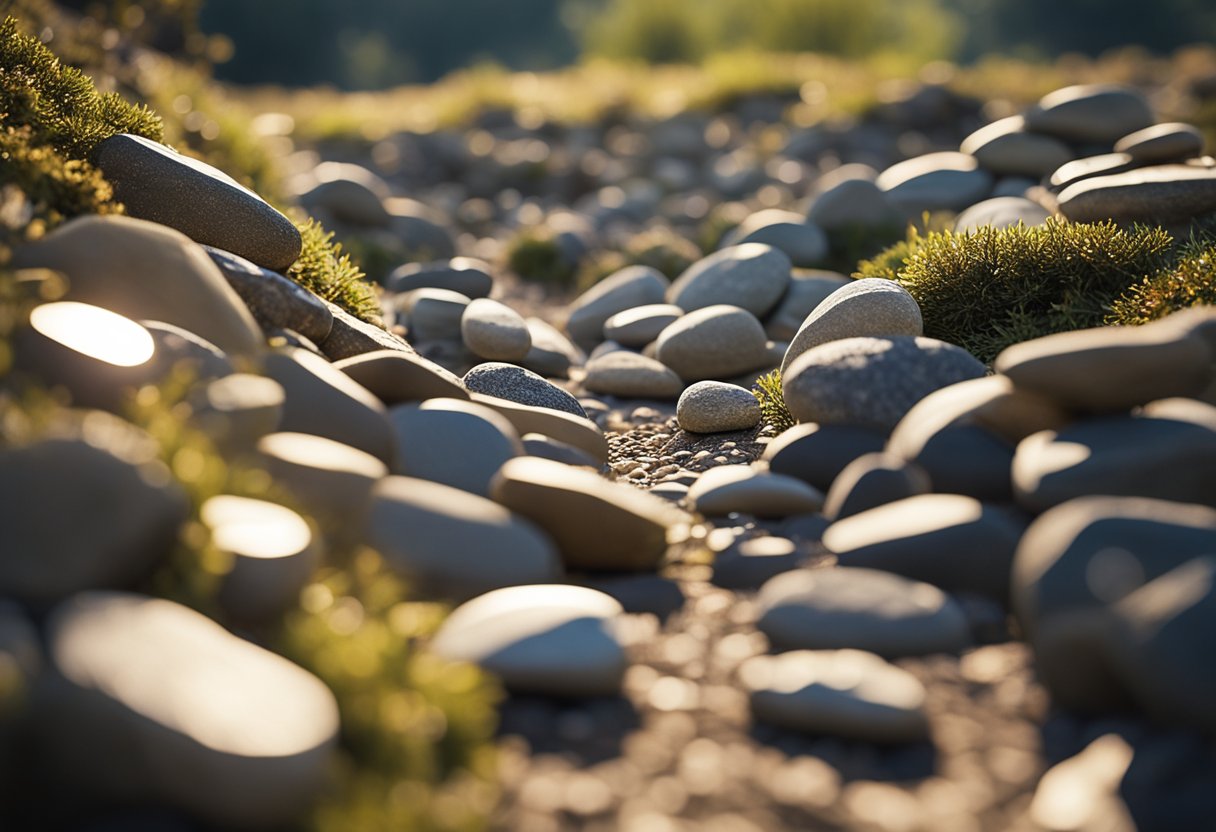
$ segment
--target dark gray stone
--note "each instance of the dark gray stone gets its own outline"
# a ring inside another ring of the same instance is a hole
[[[467,372],[463,379],[464,386],[471,391],[536,407],[544,407],[587,418],[587,414],[573,395],[531,371],[513,364],[501,362],[486,362],[476,366]]]

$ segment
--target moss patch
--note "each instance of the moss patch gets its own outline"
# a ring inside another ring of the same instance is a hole
[[[751,389],[760,404],[763,422],[771,427],[777,435],[794,426],[796,421],[785,403],[780,368],[758,378]]]
[[[1185,247],[1177,264],[1130,287],[1113,303],[1106,322],[1113,325],[1141,325],[1189,307],[1204,305],[1216,305],[1216,239],[1197,240]]]
[[[380,324],[380,310],[374,287],[364,279],[363,272],[342,249],[342,245],[333,241],[334,232],[328,232],[316,220],[311,219],[298,225],[303,241],[302,254],[287,272],[287,276],[319,296],[341,307],[362,320]]]

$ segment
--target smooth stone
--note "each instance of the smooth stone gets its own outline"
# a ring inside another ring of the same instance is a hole
[[[678,399],[684,389],[684,383],[676,372],[657,360],[622,349],[601,354],[588,360],[583,385],[589,391],[600,394],[631,398],[666,400]]]
[[[821,425],[813,423],[803,423],[786,430],[770,442],[760,458],[769,464],[771,472],[796,477],[825,493],[843,469],[854,460],[866,454],[882,451],[886,440],[884,433],[872,428],[850,425]]]
[[[321,214],[328,220],[365,229],[370,228],[386,228],[390,222],[390,217],[382,201],[382,196],[358,179],[338,177],[317,183],[296,197],[302,208],[313,214]]]
[[[302,247],[301,233],[291,221],[256,194],[213,166],[179,153],[160,143],[130,134],[118,134],[98,142],[90,157],[113,188],[115,199],[123,204],[128,216],[151,221],[178,230],[197,242],[232,252],[268,269],[283,270],[292,265],[300,255]]]
[[[676,504],[683,502],[687,498],[689,490],[689,486],[680,482],[670,481],[666,481],[658,484],[648,490],[650,494]]]
[[[759,588],[773,577],[799,568],[804,558],[793,541],[787,537],[763,536],[734,542],[716,555],[714,560],[712,581],[716,586],[741,591],[751,591]]]
[[[155,345],[152,363],[157,379],[171,378],[174,374],[187,373],[197,382],[203,383],[230,375],[234,372],[233,363],[219,348],[194,333],[172,324],[158,321],[144,320],[138,323],[147,330]]]
[[[249,622],[264,621],[283,612],[298,602],[300,592],[309,582],[320,563],[321,550],[307,522],[299,514],[284,506],[262,500],[224,494],[211,497],[200,506],[200,519],[209,532],[211,544],[218,552],[231,559],[231,567],[222,577],[216,599],[223,610],[235,620]]]
[[[629,266],[611,275],[588,289],[572,303],[565,328],[574,343],[584,350],[590,350],[603,339],[603,325],[614,314],[639,306],[663,303],[669,284],[666,278],[654,268],[646,266]]]
[[[666,327],[684,314],[684,310],[672,304],[649,304],[620,312],[614,315],[604,323],[604,338],[608,341],[614,341],[627,348],[638,349],[653,341]]]
[[[569,444],[538,433],[529,433],[521,437],[525,455],[535,456],[569,465],[586,467],[598,471],[601,465],[599,460],[579,448]]]
[[[829,253],[829,240],[823,229],[800,214],[779,209],[765,209],[749,216],[738,226],[724,236],[719,248],[755,243],[768,245],[784,253],[794,267],[807,268],[819,266]]]
[[[0,448],[0,528],[4,528],[4,557],[0,559],[0,595],[42,606],[88,588],[121,588],[133,585],[169,557],[189,511],[186,499],[157,458],[158,446],[147,434],[124,421],[102,412],[73,413],[60,423],[52,423],[45,437],[26,445]]]
[[[937,653],[957,653],[971,644],[968,621],[961,607],[937,587],[880,570],[840,566],[800,569],[774,577],[762,587],[756,599],[759,613],[757,627],[777,650],[817,650],[851,648],[868,651],[888,659]]]
[[[950,592],[972,592],[1004,602],[1009,598],[1011,563],[1024,527],[1013,514],[963,495],[923,494],[881,506],[832,523],[824,535],[823,544],[838,556],[839,565],[880,569],[932,584]]]
[[[880,338],[849,338],[825,343],[799,355],[781,378],[786,403],[796,420],[803,422],[850,424],[890,431],[919,400],[942,387],[986,374],[985,366],[960,347],[925,337],[897,336]]]
[[[626,613],[648,613],[663,620],[684,606],[686,599],[683,589],[676,581],[656,575],[642,574],[626,574],[609,576],[596,576],[587,581],[586,585],[608,595],[619,602]]]
[[[460,338],[462,317],[471,299],[463,294],[446,289],[422,288],[410,292],[407,296],[407,328],[409,336],[414,342]]]
[[[614,621],[624,612],[617,600],[592,588],[562,585],[536,585],[499,589],[468,601],[452,612],[431,642],[431,650],[443,660],[472,662],[498,677],[512,691],[560,696],[609,696],[618,694],[628,661],[614,630]]]
[[[1066,87],[1047,94],[1025,113],[1026,130],[1057,137],[1072,142],[1110,145],[1123,136],[1151,125],[1154,120],[1150,107],[1141,94],[1129,88],[1110,84],[1091,84]]]
[[[462,380],[467,390],[532,406],[553,409],[586,418],[586,413],[573,395],[531,371],[517,365],[501,362],[487,362],[475,366],[466,373]]]
[[[688,499],[693,509],[707,516],[719,516],[736,512],[765,517],[782,517],[819,511],[823,503],[823,495],[818,490],[799,479],[745,465],[722,465],[705,471],[690,488]]]
[[[175,230],[144,220],[113,216],[82,216],[67,222],[36,243],[13,250],[12,268],[48,268],[64,273],[70,287],[62,300],[94,304],[132,319],[165,321],[195,333],[232,356],[253,356],[263,351],[263,335],[251,313],[201,246]]]
[[[1216,509],[1155,499],[1123,497],[1087,496],[1066,502],[1041,514],[1027,529],[1018,545],[1012,571],[1012,609],[1026,638],[1037,646],[1041,631],[1054,618],[1080,611],[1092,611],[1117,602],[1140,588],[1197,557],[1216,552]]]
[[[412,258],[421,260],[452,258],[457,250],[452,235],[441,218],[435,217],[423,206],[413,200],[391,198],[385,202],[390,215],[389,234]]]
[[[396,334],[387,331],[381,326],[361,320],[335,304],[325,301],[333,316],[333,325],[327,338],[318,345],[325,356],[332,361],[336,361],[369,353],[388,350],[411,354],[415,352],[412,346]]]
[[[997,196],[972,205],[961,213],[955,220],[955,231],[962,233],[973,232],[983,227],[1003,229],[1021,224],[1027,227],[1042,226],[1051,215],[1044,207],[1029,199],[1018,196]]]
[[[1197,157],[1202,154],[1205,142],[1203,133],[1192,124],[1174,122],[1157,124],[1126,135],[1115,143],[1114,152],[1127,154],[1139,164],[1155,164]]]
[[[1081,158],[1065,164],[1050,175],[1049,183],[1055,190],[1060,191],[1078,182],[1095,177],[1122,173],[1140,167],[1130,155],[1123,153],[1111,153]]]
[[[1207,402],[1188,398],[1177,397],[1163,399],[1150,402],[1139,409],[1139,414],[1150,417],[1190,422],[1216,431],[1216,406]]]
[[[360,449],[389,464],[395,459],[396,451],[394,435],[386,417],[385,407],[376,396],[324,359],[299,348],[288,348],[267,354],[263,365],[265,374],[283,386],[285,398],[280,430],[287,432],[311,433]]]
[[[1142,827],[1131,815],[1121,793],[1132,762],[1137,753],[1125,738],[1114,733],[1108,733],[1092,741],[1079,753],[1054,765],[1044,773],[1036,788],[1029,806],[1029,817],[1035,825],[1043,829],[1102,830],[1109,832],[1131,832]]]
[[[923,332],[923,321],[919,305],[906,289],[894,281],[878,278],[863,278],[837,289],[813,310],[801,325],[788,346],[781,364],[783,376],[797,358],[816,346],[841,339],[868,336],[920,336]]]
[[[278,432],[263,437],[257,444],[259,460],[277,483],[283,486],[309,513],[322,521],[328,539],[348,540],[368,509],[372,489],[379,480],[388,475],[388,468],[383,461],[365,452],[324,437],[302,433]]]
[[[1092,494],[1145,497],[1216,506],[1216,431],[1195,423],[1168,419],[1119,415],[1078,422],[1059,431],[1043,431],[1027,438],[1017,446],[1012,469],[1014,492],[1019,504],[1037,513],[1069,500]]]
[[[765,322],[765,329],[768,336],[776,340],[791,341],[809,315],[828,297],[837,290],[852,283],[850,279],[841,274],[820,270],[794,272],[786,292],[777,306]]]
[[[821,513],[794,515],[786,518],[776,527],[780,534],[801,544],[811,544],[818,545],[830,523]]]
[[[540,318],[530,317],[525,320],[532,342],[531,347],[520,363],[532,371],[548,378],[568,378],[571,367],[582,367],[587,362],[587,355],[558,329]]]
[[[62,602],[52,613],[45,628],[48,653],[54,672],[38,692],[36,729],[39,752],[75,796],[92,795],[110,801],[172,806],[219,828],[276,828],[298,819],[330,781],[339,732],[339,711],[333,694],[318,678],[280,656],[235,636],[201,614],[173,602],[126,593],[87,592]],[[81,754],[81,748],[138,749],[137,753]]]
[[[655,342],[657,359],[673,370],[686,382],[717,378],[728,378],[764,368],[768,363],[767,339],[763,327],[753,314],[744,309],[728,305],[712,305],[690,312],[666,328]]]
[[[1089,178],[1066,187],[1058,196],[1059,211],[1070,221],[1083,222],[1110,220],[1121,222],[1144,221],[1167,222],[1184,222],[1196,216],[1216,211],[1216,168],[1174,164],[1139,168],[1127,172]]]
[[[436,482],[484,497],[490,496],[490,481],[503,463],[525,453],[518,434],[508,420],[496,411],[475,402],[456,399],[430,399],[420,404],[399,405],[389,410],[389,419],[397,438],[397,458],[392,470],[405,476]]]
[[[333,316],[328,306],[317,296],[307,289],[279,273],[264,268],[240,256],[209,246],[203,246],[206,253],[219,268],[228,285],[237,293],[263,331],[267,333],[277,329],[291,329],[318,343],[327,339],[333,324]]]
[[[535,407],[472,392],[470,399],[497,412],[510,422],[520,436],[530,433],[540,433],[578,448],[602,463],[607,463],[609,452],[607,441],[599,427],[591,420],[547,408]]]
[[[714,381],[701,381],[689,386],[680,396],[676,410],[677,424],[685,431],[696,433],[714,433],[750,429],[759,424],[761,417],[760,405],[754,394],[750,390],[736,385]]]
[[[860,228],[886,228],[897,229],[903,224],[903,218],[898,208],[888,200],[884,190],[872,181],[867,179],[854,178],[841,181],[818,193],[813,199],[808,212],[808,219],[829,232]]]
[[[833,482],[825,497],[822,513],[831,522],[889,503],[920,494],[928,493],[932,490],[928,474],[921,468],[889,453],[871,453],[856,458],[843,469]]]
[[[475,354],[483,359],[495,361],[518,361],[524,359],[531,347],[531,338],[526,324],[521,316],[509,307],[488,298],[480,298],[470,302],[461,318],[461,332],[465,345]]]
[[[569,569],[633,571],[654,569],[667,550],[666,529],[683,516],[665,502],[630,486],[609,481],[590,471],[535,457],[520,457],[503,463],[491,486],[491,496],[498,503],[533,520],[556,541],[564,562]]]
[[[440,289],[452,291],[472,299],[488,297],[493,287],[490,265],[482,260],[466,257],[456,257],[449,260],[426,263],[409,263],[396,268],[385,280],[385,286],[391,292],[404,293],[419,289]]]
[[[333,366],[372,393],[386,406],[435,398],[467,399],[469,394],[460,378],[437,364],[416,354],[390,350],[381,350],[361,354],[334,362]]]
[[[277,430],[281,421],[285,396],[282,386],[272,379],[246,373],[235,373],[208,383],[192,400],[191,422],[202,430],[223,453],[236,454],[250,451],[262,437]]]
[[[1039,181],[1023,177],[1008,176],[1000,178],[995,185],[990,198],[1010,197],[1025,198],[1030,199],[1033,192],[1037,193],[1036,189],[1040,187]]]
[[[749,691],[751,708],[756,718],[783,728],[876,743],[920,742],[928,738],[928,721],[924,711],[925,690],[914,676],[871,653],[855,650],[809,651],[799,650],[773,656],[767,655],[753,656],[741,665],[739,675],[745,689]]]
[[[530,521],[483,497],[438,482],[405,476],[390,476],[374,486],[364,539],[384,555],[388,564],[426,594],[463,600],[503,587],[555,581],[562,572],[555,544]]]
[[[988,197],[991,193],[993,182],[992,174],[980,168],[975,158],[966,154],[954,152],[938,152],[915,157],[889,167],[879,175],[876,184],[889,202],[907,214],[928,210],[946,210],[959,211]]]
[[[763,243],[745,243],[723,249],[699,260],[687,269],[671,284],[666,293],[667,301],[689,312],[715,306],[730,305],[746,310],[759,319],[776,306],[790,282],[791,261],[784,252]]]
[[[898,424],[890,436],[887,449],[911,461],[919,457],[940,431],[950,427],[979,426],[1014,445],[1035,432],[1062,428],[1073,421],[1074,415],[1040,394],[1016,387],[1007,376],[993,375],[960,382],[937,390],[919,401]]]
[[[1144,585],[1116,603],[1107,651],[1116,674],[1121,678],[1138,705],[1159,722],[1209,733],[1216,731],[1216,711],[1211,707],[1216,698],[1216,669],[1210,661],[1210,634],[1216,630],[1216,555],[1210,554],[1193,559]]]
[[[1025,119],[1021,116],[1010,116],[987,125],[969,135],[960,145],[960,152],[974,156],[981,167],[995,174],[1024,176],[1040,180],[1074,158],[1072,150],[1062,142],[1049,136],[1025,131]]]

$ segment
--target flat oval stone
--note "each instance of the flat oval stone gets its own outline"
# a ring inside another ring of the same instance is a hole
[[[713,433],[749,429],[759,424],[761,417],[760,405],[754,394],[748,389],[728,383],[712,381],[701,381],[690,386],[681,394],[677,404],[676,417],[681,430],[697,433]]]
[[[330,177],[317,182],[296,197],[302,207],[311,214],[318,214],[329,220],[366,229],[387,227],[391,219],[382,201],[387,194],[387,185],[379,178],[364,168],[361,175],[345,175],[334,170]],[[377,188],[370,187],[366,179],[375,177]],[[347,171],[361,167],[353,164],[342,164]]]
[[[406,313],[409,336],[413,342],[461,338],[461,320],[471,298],[452,290],[429,288],[420,288],[404,296],[405,302],[397,307]]]
[[[785,401],[796,420],[805,422],[853,424],[889,431],[920,400],[937,389],[986,374],[985,366],[960,347],[924,337],[897,336],[880,338],[849,338],[829,342],[813,348],[797,357],[782,376]]]
[[[800,214],[779,209],[765,209],[749,216],[738,226],[724,236],[719,248],[755,243],[768,245],[784,253],[795,267],[807,268],[820,265],[829,253],[829,240],[823,229]]]
[[[535,407],[472,392],[469,397],[475,402],[496,411],[507,419],[521,436],[528,433],[539,433],[577,447],[602,463],[607,462],[609,453],[607,441],[599,427],[591,420],[547,408]]]
[[[559,330],[540,318],[530,317],[525,320],[533,344],[520,363],[529,369],[545,377],[567,378],[571,367],[582,367],[587,361],[587,355]]]
[[[323,358],[298,348],[287,348],[267,355],[264,360],[265,373],[284,387],[285,399],[280,430],[288,432],[311,433],[363,450],[388,464],[395,458],[395,439],[387,419],[384,405],[371,393]]]
[[[531,346],[531,338],[526,324],[521,316],[509,307],[488,298],[480,298],[471,302],[466,308],[461,320],[461,332],[466,346],[475,354],[484,359],[499,361],[520,361],[526,356]]]
[[[1049,176],[1049,183],[1055,191],[1060,191],[1075,183],[1091,178],[1125,172],[1134,169],[1139,166],[1130,155],[1123,153],[1110,153],[1076,159],[1063,165]]]
[[[1022,224],[1028,227],[1043,225],[1050,216],[1050,212],[1034,201],[1018,196],[996,196],[971,206],[958,215],[955,222],[955,230],[959,232],[971,232],[987,226],[1002,229]]]
[[[475,402],[453,399],[430,399],[418,405],[399,405],[390,410],[389,417],[397,438],[398,454],[394,470],[406,476],[437,482],[485,497],[490,494],[490,482],[501,465],[509,459],[523,455],[523,447],[515,428],[501,414]]]
[[[212,546],[232,560],[232,568],[223,575],[217,598],[221,607],[237,621],[265,621],[270,617],[281,613],[298,601],[300,592],[310,580],[320,563],[321,551],[308,524],[299,514],[284,506],[258,499],[222,494],[207,499],[200,507],[200,518],[209,531]]]
[[[600,355],[587,362],[583,386],[591,392],[622,397],[667,400],[678,398],[684,389],[684,383],[676,372],[655,359],[625,349]]]
[[[909,460],[918,458],[939,432],[949,427],[976,425],[1011,443],[1016,443],[1037,431],[1062,428],[1075,419],[1073,414],[1040,394],[1016,387],[1007,376],[993,375],[960,382],[937,390],[919,401],[898,424],[890,437],[887,449]]]
[[[582,450],[574,446],[539,433],[530,433],[520,437],[524,447],[525,456],[535,456],[569,465],[586,467],[598,471],[601,465],[599,460]]]
[[[469,391],[512,401],[522,404],[556,410],[586,418],[586,413],[573,395],[529,370],[513,364],[501,362],[487,362],[475,366],[466,373],[462,381]]]
[[[334,696],[318,678],[280,656],[233,635],[203,615],[170,601],[123,593],[91,592],[75,596],[55,608],[47,624],[48,653],[55,672],[53,694],[45,697],[37,728],[39,750],[65,781],[83,792],[175,807],[217,826],[229,828],[274,828],[297,819],[329,781],[339,730],[339,712]],[[81,742],[108,748],[140,748],[139,754],[80,755]]]
[[[435,398],[448,398],[467,399],[469,394],[462,380],[441,366],[419,355],[392,350],[381,350],[366,353],[334,362],[333,366],[375,395],[386,406]]]
[[[765,323],[766,333],[775,340],[791,341],[808,316],[833,292],[851,283],[850,279],[841,274],[822,270],[795,271],[785,294]]]
[[[81,414],[54,426],[47,437],[28,445],[0,448],[0,522],[4,531],[4,557],[0,559],[0,594],[31,604],[45,604],[89,588],[121,588],[133,585],[169,556],[189,510],[185,496],[171,481],[167,470],[156,460],[157,446],[148,435],[119,419],[97,411]]]
[[[1150,107],[1141,94],[1129,88],[1111,84],[1090,84],[1066,87],[1047,94],[1025,114],[1026,129],[1077,143],[1112,144],[1121,137],[1151,125],[1154,119]]]
[[[872,453],[858,457],[846,466],[833,482],[825,498],[822,513],[829,521],[834,521],[902,499],[931,491],[929,476],[923,469],[889,453]]]
[[[872,180],[861,178],[843,179],[820,192],[814,198],[808,211],[808,219],[827,231],[846,230],[852,228],[881,228],[898,229],[903,221],[900,211],[888,199],[883,190]]]
[[[609,696],[618,694],[628,662],[612,625],[623,611],[621,605],[609,596],[592,588],[561,585],[536,585],[500,589],[470,600],[455,610],[444,623],[430,645],[434,653],[445,660],[473,662],[496,676],[512,691],[560,696]]]
[[[655,342],[657,359],[673,370],[686,382],[715,378],[730,378],[767,367],[769,360],[764,329],[754,315],[742,308],[726,305],[712,305],[688,313],[665,329]]]
[[[862,649],[889,659],[935,653],[956,653],[971,644],[968,621],[961,607],[937,587],[879,570],[847,567],[803,568],[776,576],[762,587],[756,599],[760,615],[756,625],[778,649]]]
[[[724,515],[736,512],[766,517],[779,517],[816,512],[823,506],[823,495],[816,489],[799,479],[744,465],[722,465],[705,471],[691,487],[688,496],[689,503],[696,511],[709,516]]]
[[[672,304],[649,304],[620,312],[614,315],[604,323],[604,336],[606,340],[614,341],[628,348],[639,349],[654,340],[666,327],[684,314],[684,310]]]
[[[1074,498],[1095,494],[1147,497],[1216,506],[1216,431],[1195,423],[1170,419],[1119,415],[1078,422],[1059,431],[1043,431],[1027,438],[1017,446],[1012,471],[1015,495],[1020,505],[1039,512]]]
[[[1142,327],[1106,327],[1058,333],[1011,346],[998,355],[993,368],[1009,378],[1017,388],[1037,393],[1064,407],[1095,411],[1123,411],[1159,398],[1196,395],[1208,384],[1212,355],[1201,336],[1167,318]]]
[[[1012,514],[962,495],[924,494],[887,504],[833,523],[824,534],[823,545],[837,554],[840,565],[881,569],[932,584],[950,592],[971,592],[991,597],[1002,603],[1008,599],[1010,566],[1024,527]]]
[[[763,316],[775,306],[785,291],[790,281],[791,259],[782,251],[761,243],[746,243],[721,250],[694,263],[673,282],[666,292],[667,301],[689,312],[719,305],[732,305],[746,310],[758,318]]]
[[[1059,211],[1068,219],[1075,222],[1114,220],[1119,222],[1152,221],[1161,223],[1188,221],[1193,217],[1216,210],[1216,169],[1195,165],[1168,164],[1134,169],[1126,172],[1088,178],[1067,187],[1058,196]]]
[[[317,345],[331,362],[373,352],[389,350],[411,354],[415,352],[412,346],[396,334],[387,331],[381,326],[361,320],[335,304],[325,301],[332,314],[332,325],[329,335]]]
[[[992,191],[993,179],[992,174],[979,168],[977,160],[970,155],[954,152],[938,152],[920,156],[895,164],[882,172],[876,182],[889,202],[907,214],[927,210],[948,210],[959,211],[988,197]]]
[[[397,476],[383,478],[374,488],[365,531],[366,541],[382,553],[391,567],[427,593],[462,600],[503,587],[557,580],[562,570],[556,549],[550,538],[528,520],[483,497],[433,481]]]
[[[1127,154],[1140,164],[1154,164],[1181,160],[1200,156],[1203,151],[1204,139],[1202,132],[1192,124],[1174,122],[1153,125],[1126,135],[1115,143],[1114,152]]]
[[[801,479],[821,491],[827,491],[844,468],[855,459],[865,454],[882,451],[886,440],[884,432],[871,428],[849,425],[821,425],[814,423],[803,423],[786,430],[769,443],[761,457],[762,461],[768,462],[771,471]]]
[[[817,306],[801,325],[787,348],[781,367],[783,375],[797,358],[812,348],[831,341],[864,336],[920,336],[923,332],[923,321],[919,305],[906,289],[894,281],[878,278],[862,278],[838,289]]]
[[[98,143],[92,154],[92,160],[113,188],[115,198],[123,204],[128,215],[177,229],[197,242],[232,252],[268,269],[283,270],[291,266],[300,255],[302,243],[300,232],[290,220],[254,193],[211,165],[178,153],[164,145],[135,135],[117,134]]]
[[[206,433],[221,451],[228,453],[242,453],[251,450],[260,438],[277,430],[281,420],[285,393],[280,385],[271,379],[247,373],[234,373],[223,378],[212,381],[191,397],[192,414],[191,421]]]
[[[523,457],[505,462],[491,485],[491,495],[495,501],[534,521],[556,541],[566,565],[572,569],[625,571],[653,569],[666,552],[666,529],[683,516],[664,501],[624,484],[611,482],[588,470],[533,457]]]
[[[389,274],[385,281],[386,288],[392,292],[404,293],[419,289],[433,289],[450,290],[471,299],[488,297],[493,287],[492,267],[484,261],[468,257],[456,257],[449,260],[424,263],[409,263],[399,267]]]
[[[986,125],[965,138],[960,147],[961,152],[974,156],[983,168],[996,174],[1026,176],[1036,180],[1048,175],[1073,158],[1073,151],[1062,142],[1048,136],[1025,131],[1025,119],[1021,116],[1011,116]]]
[[[757,655],[744,662],[739,671],[741,681],[750,694],[751,708],[756,718],[783,728],[878,743],[919,742],[928,738],[928,723],[924,709],[925,689],[915,677],[873,654],[857,650],[807,651],[798,650],[776,655]]]
[[[62,300],[94,304],[135,320],[157,320],[177,325],[209,341],[231,356],[260,355],[264,343],[262,333],[251,313],[204,250],[181,233],[155,223],[119,215],[78,217],[65,223],[36,243],[13,250],[12,268],[48,268],[64,273],[70,287]]]
[[[665,277],[654,268],[645,266],[629,266],[613,274],[591,287],[572,303],[565,327],[575,344],[585,350],[590,350],[603,339],[603,325],[614,314],[639,306],[663,303],[669,283]]]
[[[755,590],[777,575],[797,569],[805,558],[792,539],[768,535],[735,542],[715,554],[712,581],[714,585],[725,588],[746,591]]]
[[[329,308],[318,296],[286,277],[232,253],[209,246],[202,246],[208,255],[218,267],[231,288],[238,294],[264,332],[271,332],[277,329],[291,329],[318,343],[327,339],[333,324],[333,316]]]

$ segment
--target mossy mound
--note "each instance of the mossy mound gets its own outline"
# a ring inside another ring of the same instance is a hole
[[[511,240],[507,248],[506,260],[508,268],[524,280],[559,286],[569,286],[573,284],[577,271],[577,264],[564,252],[553,234],[542,228],[530,228],[522,231]]]
[[[772,428],[775,433],[779,434],[794,426],[796,421],[785,403],[780,369],[775,369],[769,373],[759,377],[752,387],[752,392],[760,404],[763,423]]]
[[[921,308],[926,336],[958,344],[988,363],[1006,346],[1052,333],[1104,325],[1115,301],[1135,284],[1168,268],[1176,256],[1172,238],[1163,228],[1121,228],[1112,223],[1069,223],[1052,219],[1041,226],[983,227],[973,232],[933,231],[924,234],[912,228],[906,239],[859,266],[854,276],[895,279],[914,296]]]
[[[319,296],[341,307],[362,320],[380,324],[380,307],[374,287],[364,279],[364,274],[348,253],[343,253],[342,244],[333,242],[334,232],[327,232],[317,220],[310,219],[298,226],[303,242],[301,255],[287,271],[287,276]]]
[[[1141,325],[1186,308],[1202,305],[1216,305],[1216,239],[1195,240],[1183,249],[1182,256],[1177,264],[1130,287],[1112,305],[1106,322],[1113,325]]]

